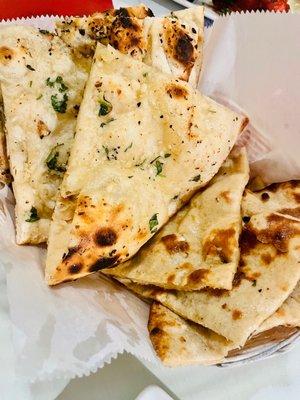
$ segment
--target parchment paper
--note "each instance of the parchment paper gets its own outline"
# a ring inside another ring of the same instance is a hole
[[[0,262],[5,268],[16,358],[16,371],[24,379],[31,381],[49,379],[56,377],[69,378],[90,374],[119,353],[126,351],[155,363],[157,361],[149,341],[147,331],[148,306],[126,290],[98,276],[89,277],[51,289],[45,285],[43,278],[44,249],[30,246],[16,246],[14,240],[13,198],[8,188],[0,189]],[[300,123],[299,105],[300,101],[300,15],[251,14],[218,18],[206,44],[204,68],[201,83],[201,91],[222,102],[244,111],[251,118],[251,125],[242,140],[248,143],[253,174],[259,173],[266,182],[270,182],[300,177],[299,147],[300,143],[299,129]],[[34,20],[34,25],[46,29],[53,21],[49,17]],[[31,24],[23,20],[16,23]]]

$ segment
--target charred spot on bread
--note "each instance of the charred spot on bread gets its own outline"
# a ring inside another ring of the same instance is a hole
[[[113,257],[101,257],[93,264],[89,267],[89,272],[96,272],[100,270],[105,268],[109,268],[115,265],[117,262],[119,258],[119,256],[115,256]]]
[[[96,244],[101,247],[105,247],[110,246],[116,243],[117,239],[117,235],[115,231],[113,229],[109,228],[102,228],[97,231],[94,238]]]
[[[72,274],[77,274],[81,271],[83,266],[81,265],[83,264],[78,263],[80,264],[74,264],[70,265],[69,269],[69,273]]]
[[[166,86],[166,91],[171,98],[179,99],[182,98],[186,98],[187,94],[188,96],[188,92],[187,89],[183,86],[178,84],[174,84],[174,83]]]
[[[162,237],[161,239],[167,251],[171,254],[182,252],[187,252],[189,249],[189,243],[184,240],[179,240],[176,235],[177,234],[172,234]]]

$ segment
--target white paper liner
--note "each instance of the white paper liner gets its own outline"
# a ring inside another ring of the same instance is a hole
[[[51,289],[46,286],[43,279],[43,266],[45,250],[36,247],[16,245],[13,221],[14,204],[12,195],[8,188],[3,188],[0,192],[0,261],[7,271],[7,286],[16,355],[17,373],[24,379],[31,381],[58,378],[71,378],[90,374],[120,353],[126,351],[140,358],[156,363],[157,359],[150,343],[147,332],[148,306],[126,290],[98,276],[89,277]],[[299,41],[295,44],[300,35],[300,19],[290,15],[254,15],[249,14],[218,19],[206,45],[204,68],[201,85],[203,91],[222,102],[229,103],[239,109],[246,110],[251,120],[251,125],[240,140],[247,143],[253,171],[262,175],[266,181],[286,180],[300,177],[299,159],[295,158],[300,142],[299,128],[300,124],[300,115],[298,111],[300,91],[299,84],[300,57],[295,55],[290,59],[289,55],[299,50]],[[44,17],[6,21],[2,24],[15,23],[53,30],[55,17]],[[275,34],[272,45],[267,41]],[[253,70],[249,67],[250,63],[257,65]],[[284,73],[285,79],[277,80]],[[274,66],[274,59],[280,64]]]

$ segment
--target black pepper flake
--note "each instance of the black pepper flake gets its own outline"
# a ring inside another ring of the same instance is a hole
[[[141,102],[138,102],[137,105],[137,107],[140,107],[141,106]]]
[[[79,31],[80,35],[84,36],[85,34],[85,29],[80,28]]]
[[[26,68],[32,71],[36,71],[35,70],[31,65],[28,64],[27,63]]]
[[[161,120],[163,118],[165,117],[162,115],[160,115]]]
[[[258,292],[261,293],[262,291],[262,289],[259,289]]]

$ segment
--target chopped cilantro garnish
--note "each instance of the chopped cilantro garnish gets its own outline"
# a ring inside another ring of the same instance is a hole
[[[107,147],[103,145],[102,146],[103,150],[104,149],[107,159],[110,160],[109,155],[109,151],[108,147]]]
[[[37,209],[35,207],[31,207],[29,217],[24,221],[29,222],[35,222],[39,220],[41,218],[38,216]]]
[[[65,172],[66,170],[66,166],[63,164],[59,164],[58,161],[59,155],[58,146],[59,148],[62,144],[55,146],[50,152],[48,156],[45,161],[46,164],[49,170],[53,170],[59,172]]]
[[[133,143],[132,141],[131,144],[125,148],[124,152],[126,152],[132,147]]]
[[[41,93],[36,99],[37,100],[41,99],[43,96]]]
[[[30,88],[31,87],[33,82],[31,80],[29,83]]]
[[[58,99],[58,95],[57,94],[51,96],[51,103],[55,111],[59,113],[65,113],[67,108],[68,95],[65,93],[64,92],[62,99]]]
[[[167,158],[169,158],[171,155],[171,153],[165,153],[164,157]]]
[[[46,80],[46,85],[50,87],[54,87],[55,84],[57,84],[58,91],[61,93],[66,91],[68,88],[63,81],[63,78],[61,76],[57,76],[57,78],[52,81],[51,80],[49,76]]]
[[[162,171],[163,167],[163,163],[162,163],[158,160],[157,159],[155,163],[156,171],[156,176],[160,175]]]
[[[112,110],[112,104],[103,98],[104,99],[99,100],[100,107],[99,108],[98,115],[100,116],[104,116],[109,114]]]
[[[157,213],[155,214],[150,218],[149,223],[149,228],[151,233],[155,233],[157,230],[156,226],[158,225],[158,220],[157,215],[158,215]]]

